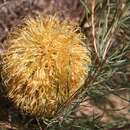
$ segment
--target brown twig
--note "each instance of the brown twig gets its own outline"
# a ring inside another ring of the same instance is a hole
[[[96,36],[95,23],[95,10],[96,0],[92,0],[92,16],[91,20],[92,24],[92,30],[93,42],[94,48],[97,55],[98,57],[98,54],[96,42]]]

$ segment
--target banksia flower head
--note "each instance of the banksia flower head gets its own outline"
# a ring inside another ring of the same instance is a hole
[[[79,88],[84,82],[88,72],[88,66],[91,62],[88,50],[83,41],[84,37],[82,33],[77,33],[77,28],[73,25],[65,20],[61,22],[56,16],[47,16],[44,18],[40,16],[36,18],[29,18],[25,20],[24,24],[20,27],[18,27],[12,32],[7,40],[7,45],[2,57],[3,59],[3,64],[2,73],[7,90],[9,98],[22,110],[33,115],[37,116],[52,117],[58,109],[58,107],[64,103],[73,93],[79,89]]]

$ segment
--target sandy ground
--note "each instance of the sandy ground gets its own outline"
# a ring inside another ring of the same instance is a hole
[[[80,3],[79,0],[51,0],[0,0],[0,44],[1,50],[3,45],[6,40],[8,34],[11,29],[22,22],[22,19],[30,15],[36,15],[40,13],[43,15],[48,14],[53,14],[57,13],[61,18],[62,19],[67,18],[76,22],[79,23],[80,19],[83,14],[83,7]],[[121,98],[118,97],[113,95],[109,95],[106,97],[106,101],[104,104],[96,103],[90,100],[83,103],[81,105],[77,112],[77,116],[85,115],[92,116],[93,113],[100,114],[103,118],[100,120],[105,123],[111,122],[118,118],[122,117],[126,119],[130,119],[130,113],[128,112],[130,108],[130,104],[126,101]],[[6,97],[1,94],[0,97],[0,121],[10,122],[10,116],[14,115],[14,111],[16,114],[14,118],[16,118],[20,115],[18,111]],[[129,100],[130,97],[128,92],[122,92],[124,93],[120,93],[120,96]],[[5,123],[6,126],[9,127],[8,123]]]

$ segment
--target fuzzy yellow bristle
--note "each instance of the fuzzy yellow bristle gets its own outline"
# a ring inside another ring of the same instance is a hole
[[[39,17],[26,19],[23,25],[17,28],[12,32],[7,40],[7,45],[4,52],[2,57],[3,61],[2,75],[4,80],[5,85],[7,86],[7,90],[9,98],[22,110],[33,115],[37,116],[52,117],[58,109],[60,105],[61,105],[83,84],[88,73],[88,67],[91,62],[90,57],[89,51],[84,43],[84,35],[71,23],[66,21],[60,21],[58,17],[54,16],[48,16],[44,17],[40,16]]]

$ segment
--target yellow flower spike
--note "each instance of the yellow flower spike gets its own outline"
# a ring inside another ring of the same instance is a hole
[[[4,52],[2,57],[3,63],[2,75],[6,84],[8,95],[11,100],[22,110],[33,115],[37,116],[52,117],[55,113],[60,105],[61,105],[75,92],[79,89],[84,82],[88,74],[88,67],[91,62],[90,58],[90,54],[84,42],[84,35],[78,31],[79,29],[67,21],[61,21],[55,16],[48,16],[44,17],[40,16],[39,17],[26,19],[24,23],[21,27],[18,27],[12,32],[7,40],[7,45]]]

